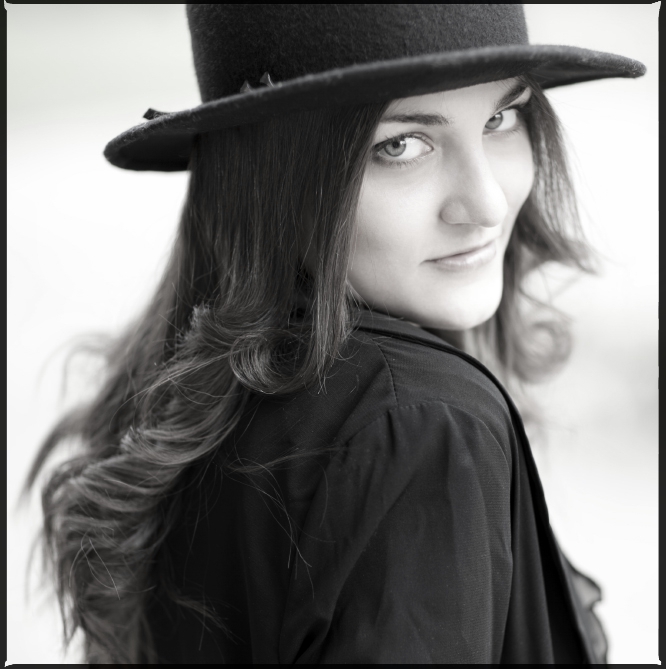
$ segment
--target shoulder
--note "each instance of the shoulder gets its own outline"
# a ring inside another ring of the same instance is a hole
[[[432,346],[435,336],[420,330],[421,335],[409,339],[373,332],[358,330],[352,336],[359,346],[358,354],[365,360],[375,358],[384,365],[389,372],[394,385],[396,403],[401,404],[412,402],[423,397],[430,398],[436,397],[446,402],[458,403],[465,402],[471,409],[475,403],[488,402],[502,405],[506,404],[496,383],[481,365],[476,366],[470,363],[469,357],[440,340],[440,347]]]
[[[429,345],[426,331],[415,341],[358,329],[354,331],[323,383],[284,397],[264,397],[248,410],[221,457],[232,449],[258,461],[269,462],[288,453],[310,455],[301,466],[285,473],[285,485],[290,497],[308,503],[319,485],[327,495],[326,487],[333,482],[343,490],[351,485],[366,486],[375,498],[387,500],[414,480],[433,471],[453,476],[455,467],[476,468],[478,476],[509,480],[513,465],[516,439],[510,412],[501,392],[490,377],[454,350]]]
[[[356,390],[355,405],[336,438],[338,444],[375,431],[389,422],[402,429],[394,435],[403,434],[404,440],[413,441],[418,435],[420,443],[427,443],[422,437],[428,429],[438,431],[440,442],[443,437],[442,431],[450,431],[455,425],[462,430],[461,437],[467,432],[484,431],[502,450],[505,460],[510,461],[511,442],[515,440],[511,412],[496,381],[481,365],[475,365],[465,356],[452,347],[434,347],[425,338],[412,340],[357,329],[350,340],[345,360],[337,368],[332,380],[337,378],[333,385],[351,385],[345,378],[353,376]],[[405,430],[412,430],[415,434],[410,436]]]
[[[508,495],[511,486],[514,439],[508,431],[502,436],[497,428],[464,409],[437,399],[426,399],[410,404],[398,404],[366,423],[348,439],[338,444],[327,468],[326,495],[332,487],[341,490],[346,497],[362,490],[365,501],[361,508],[380,519],[400,496],[411,490],[410,496],[421,500],[432,497],[463,500],[484,499],[490,494],[495,497]]]
[[[485,611],[489,610],[482,597],[504,602],[509,597],[503,584],[510,583],[512,456],[516,443],[506,402],[482,371],[454,353],[394,337],[357,332],[331,380],[333,397],[343,396],[342,388],[357,390],[355,406],[333,441],[333,450],[305,513],[298,543],[298,558],[309,575],[305,579],[292,573],[282,638],[300,640],[293,648],[301,648],[314,619],[335,620],[338,632],[348,620],[351,637],[343,636],[346,656],[354,653],[355,643],[365,644],[354,631],[363,616],[376,621],[378,608],[390,612],[429,610],[423,625],[435,625],[426,634],[441,651],[451,645],[447,635],[462,622],[456,612],[475,602]],[[404,621],[397,615],[395,633],[385,643],[404,637]],[[385,597],[401,599],[398,609],[386,602]],[[466,576],[462,579],[455,565],[465,564]],[[285,645],[284,657],[295,657]],[[450,627],[441,623],[451,616]],[[421,627],[417,646],[422,648]],[[367,656],[381,657],[375,650]]]

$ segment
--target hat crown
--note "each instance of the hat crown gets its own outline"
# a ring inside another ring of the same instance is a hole
[[[289,4],[189,4],[187,10],[195,66],[201,97],[204,102],[237,94],[245,80],[255,87],[264,73],[268,71],[275,82],[283,82],[310,74],[367,63],[484,47],[528,44],[527,28],[522,4],[471,5],[467,4]]]

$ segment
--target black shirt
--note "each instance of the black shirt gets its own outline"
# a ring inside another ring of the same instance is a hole
[[[605,663],[606,641],[591,607],[600,595],[597,585],[577,572],[561,554],[549,524],[543,492],[519,414],[503,387],[482,364],[422,328],[395,318],[364,310],[345,350],[320,390],[305,390],[285,398],[264,396],[254,401],[238,427],[207,466],[191,473],[181,524],[169,537],[161,560],[168,562],[180,592],[213,607],[231,632],[227,635],[197,614],[174,607],[157,589],[149,610],[150,624],[163,663]],[[247,467],[247,472],[221,475],[223,461],[237,460]],[[263,465],[279,457],[296,454],[305,456],[266,469]]]

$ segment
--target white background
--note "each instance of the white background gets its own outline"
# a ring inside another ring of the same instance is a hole
[[[62,364],[74,338],[91,332],[117,332],[149,297],[165,262],[185,193],[187,174],[125,172],[106,163],[101,153],[108,140],[139,122],[147,107],[168,111],[193,107],[199,102],[183,5],[7,5],[8,37],[8,663],[73,663],[80,659],[76,644],[66,656],[60,652],[58,612],[43,588],[33,587],[30,601],[24,598],[27,549],[40,520],[36,498],[23,510],[14,510],[19,483],[50,424],[76,399],[76,391],[61,397]],[[573,563],[601,583],[605,601],[597,608],[610,638],[610,662],[657,664],[657,301],[658,269],[657,179],[658,3],[633,5],[525,5],[531,43],[576,45],[630,56],[645,63],[649,73],[639,80],[612,79],[570,86],[547,93],[567,130],[586,231],[606,259],[602,277],[581,279],[559,296],[557,304],[573,317],[577,346],[567,371],[537,394],[546,404],[551,430],[548,445],[535,447],[556,534]],[[74,374],[73,390],[82,387]]]

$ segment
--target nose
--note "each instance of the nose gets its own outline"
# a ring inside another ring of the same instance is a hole
[[[504,220],[508,212],[508,203],[504,192],[494,175],[482,146],[469,147],[459,154],[457,159],[449,161],[444,177],[444,196],[440,210],[440,219],[445,223],[455,225],[478,225],[491,228],[500,225]]]

